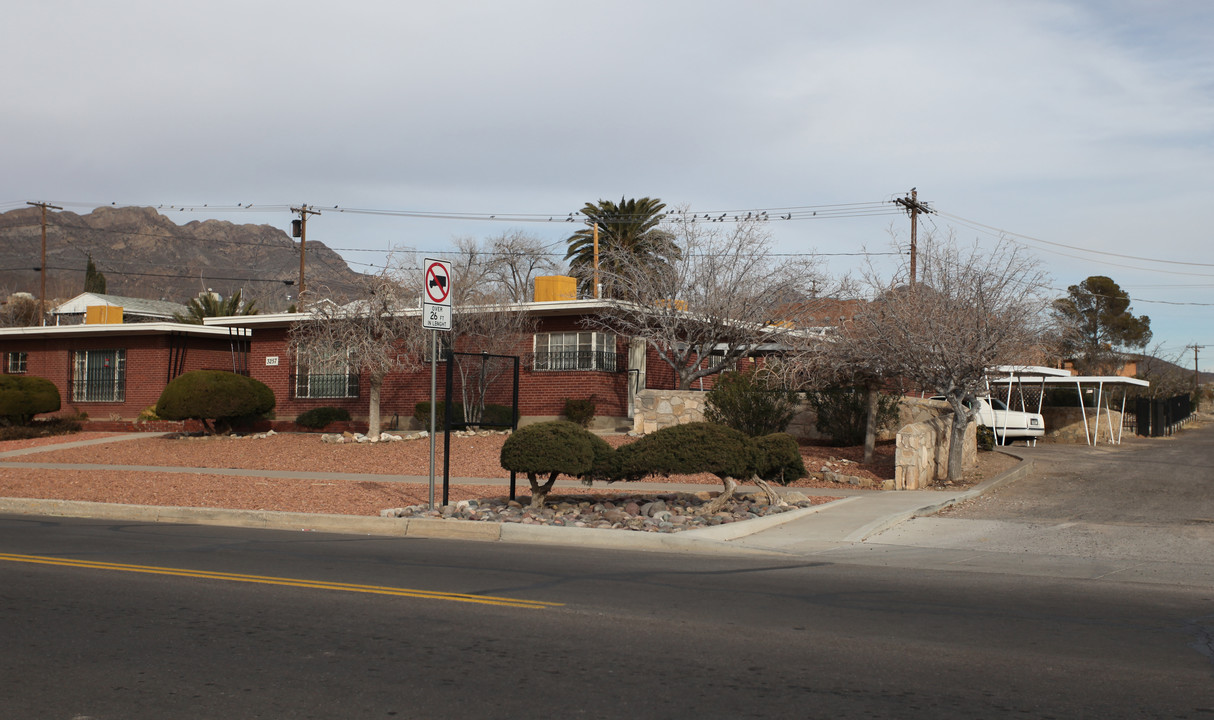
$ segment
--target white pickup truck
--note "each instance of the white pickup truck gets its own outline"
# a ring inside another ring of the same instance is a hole
[[[998,398],[984,397],[977,397],[975,414],[978,424],[991,428],[999,441],[1008,442],[1017,439],[1034,439],[1044,435],[1045,426],[1042,414],[1012,410],[1008,409],[1005,403]],[[944,396],[934,396],[933,400],[947,401]],[[972,405],[967,402],[966,406],[972,409]]]

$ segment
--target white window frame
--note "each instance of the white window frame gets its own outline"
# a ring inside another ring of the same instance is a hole
[[[294,398],[299,399],[335,399],[359,397],[358,376],[352,371],[349,352],[322,353],[316,349],[302,354],[297,360],[294,388]]]
[[[542,372],[563,371],[605,371],[616,369],[604,367],[602,352],[617,355],[617,339],[614,334],[582,330],[574,331],[536,333],[533,339],[533,370]],[[615,360],[618,367],[619,358]]]
[[[6,371],[10,374],[26,374],[28,366],[28,352],[8,352],[6,358]]]

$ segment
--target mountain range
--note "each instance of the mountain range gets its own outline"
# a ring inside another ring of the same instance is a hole
[[[284,231],[269,225],[238,224],[216,220],[194,221],[180,226],[151,207],[100,207],[85,215],[69,211],[47,212],[47,300],[66,300],[83,292],[85,272],[89,257],[106,280],[107,294],[184,302],[209,289],[226,297],[240,289],[246,299],[255,299],[262,312],[285,310],[298,296],[300,245]],[[0,293],[28,292],[39,295],[41,252],[41,209],[31,206],[0,214]],[[342,257],[319,241],[308,239],[304,280],[310,293],[321,288],[337,294],[351,291],[362,276],[348,267]]]

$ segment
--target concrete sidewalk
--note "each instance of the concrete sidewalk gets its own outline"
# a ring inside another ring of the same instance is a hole
[[[891,491],[795,488],[806,495],[844,497],[830,503],[747,521],[675,533],[657,533],[505,523],[484,523],[431,519],[378,517],[129,505],[73,501],[0,498],[0,514],[76,517],[141,522],[161,522],[372,535],[552,544],[609,549],[719,554],[802,555],[858,542],[918,515],[929,514],[947,506],[978,495],[999,484],[1019,478],[1028,472],[1032,463],[1023,459],[1018,466],[973,488],[954,491]],[[428,483],[429,477],[178,467],[129,466],[25,462],[4,462],[1,467],[146,472],[175,472],[330,480],[365,480]],[[143,432],[125,435],[3,452],[0,459],[71,447],[147,437]],[[628,483],[629,490],[704,491],[712,486],[662,483]],[[508,478],[451,478],[451,483],[507,487]]]

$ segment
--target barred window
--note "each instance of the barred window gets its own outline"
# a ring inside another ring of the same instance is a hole
[[[617,367],[616,346],[616,338],[613,334],[585,331],[573,332],[541,333],[535,335],[533,370],[540,371],[587,370],[615,371]]]
[[[125,402],[125,349],[99,350],[75,351],[73,355],[72,396],[73,402]]]
[[[302,399],[317,398],[355,398],[359,396],[358,374],[351,371],[348,353],[340,351],[328,352],[318,350],[304,353],[299,359],[293,385],[296,398]]]
[[[7,355],[7,372],[11,374],[21,374],[27,372],[27,364],[28,354],[25,352],[9,352]]]

